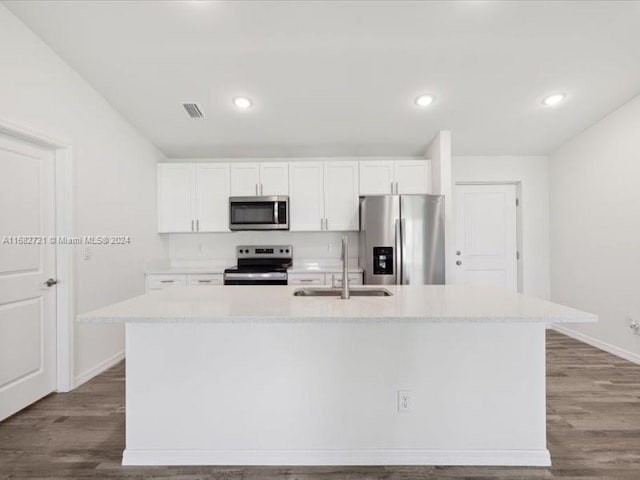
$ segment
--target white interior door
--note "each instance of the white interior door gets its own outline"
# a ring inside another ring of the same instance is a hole
[[[230,180],[230,171],[229,164],[225,163],[212,163],[208,164],[196,164],[195,169],[195,186],[196,195],[195,199],[196,221],[196,230],[199,232],[225,232],[229,231],[229,202]]]
[[[500,287],[517,292],[517,247],[516,212],[516,186],[507,184],[495,184],[491,185],[456,185],[456,245],[454,253],[455,257],[455,278],[457,284]]]
[[[55,201],[54,152],[0,134],[0,421],[55,390],[56,368],[56,286],[47,287],[43,283],[49,278],[55,278],[55,247],[49,242],[48,237],[55,235]],[[23,236],[28,243],[19,245]],[[47,239],[43,244],[40,239]]]

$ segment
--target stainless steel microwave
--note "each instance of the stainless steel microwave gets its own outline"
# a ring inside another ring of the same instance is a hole
[[[289,196],[253,196],[251,197],[230,197],[230,230],[289,230]]]

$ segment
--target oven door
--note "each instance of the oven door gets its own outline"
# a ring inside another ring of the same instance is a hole
[[[289,224],[288,197],[284,196],[263,196],[261,197],[230,197],[230,230],[289,230]]]
[[[224,285],[288,285],[287,273],[279,272],[267,272],[263,273],[224,273]]]

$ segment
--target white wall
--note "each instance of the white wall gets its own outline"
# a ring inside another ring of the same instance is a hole
[[[293,244],[294,262],[309,260],[339,260],[341,252],[341,239],[344,234],[349,238],[349,254],[351,263],[357,263],[358,249],[358,237],[357,232],[256,232],[242,231],[243,232],[197,234],[169,234],[169,256],[172,263],[179,264],[188,261],[203,261],[208,260],[225,261],[231,265],[236,264],[236,254],[235,247],[241,245]]]
[[[573,331],[586,336],[581,338],[606,349],[640,362],[640,336],[633,336],[625,317],[640,319],[640,97],[637,97],[561,147],[550,156],[551,265],[551,296],[552,300],[598,314],[601,320],[598,324],[572,327]]]
[[[520,281],[523,293],[549,299],[549,239],[548,180],[548,158],[543,156],[466,156],[453,158],[453,183],[476,182],[518,182],[520,190],[519,229],[519,247],[521,254],[519,269]]]
[[[77,235],[102,234],[131,235],[132,245],[94,248],[92,261],[83,261],[84,248],[78,246],[75,256],[75,310],[79,314],[144,292],[143,267],[146,258],[165,256],[162,239],[156,234],[156,163],[163,155],[114,110],[99,94],[12,14],[0,4],[0,114],[4,119],[57,138],[68,139],[73,145],[75,230]],[[124,332],[121,326],[75,325],[75,378],[83,379],[98,367],[124,350]]]

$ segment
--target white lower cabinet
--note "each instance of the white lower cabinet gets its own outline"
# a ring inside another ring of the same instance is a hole
[[[343,284],[342,279],[342,273],[333,273],[331,274],[325,274],[325,285],[334,285],[337,287],[342,287]],[[363,285],[363,277],[361,273],[348,273],[348,279],[349,285]]]
[[[325,285],[325,274],[321,273],[297,273],[293,274],[288,274],[288,285]]]
[[[292,273],[288,275],[288,285],[309,285],[321,286],[325,285],[330,286],[334,285],[338,287],[342,286],[342,273]],[[363,280],[362,273],[354,272],[348,274],[349,282],[350,285],[363,285]]]
[[[187,277],[187,286],[200,285],[224,285],[223,274],[188,274]]]
[[[207,285],[223,285],[223,274],[148,274],[146,276],[145,285],[146,293],[150,292],[178,286]]]
[[[186,286],[187,282],[187,275],[169,274],[155,274],[146,276],[146,293],[176,286]]]

